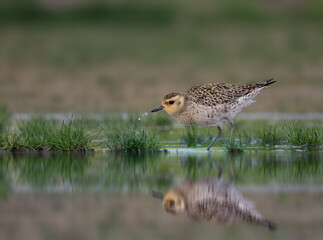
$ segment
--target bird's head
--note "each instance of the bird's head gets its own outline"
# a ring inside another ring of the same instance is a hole
[[[163,203],[165,210],[169,213],[173,214],[177,214],[181,213],[185,211],[185,205],[184,198],[179,194],[173,191],[170,191],[165,195],[163,199]]]
[[[160,107],[155,108],[150,112],[156,112],[161,110],[165,110],[168,114],[173,115],[177,112],[181,110],[184,104],[185,99],[183,95],[179,93],[170,93],[165,96]]]

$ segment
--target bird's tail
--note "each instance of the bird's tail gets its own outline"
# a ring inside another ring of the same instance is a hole
[[[262,83],[262,86],[268,86],[276,82],[276,80],[275,82],[273,78],[270,79]]]
[[[276,224],[266,219],[261,219],[263,220],[257,223],[260,224],[266,227],[270,230],[272,231],[276,230]]]
[[[267,224],[268,229],[273,231],[276,230],[276,224],[272,222],[268,221],[268,226]]]

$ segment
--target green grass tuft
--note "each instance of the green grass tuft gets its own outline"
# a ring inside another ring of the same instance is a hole
[[[7,133],[3,134],[3,147],[8,150],[13,151],[21,150],[25,150],[26,148],[23,143],[23,139],[22,138],[18,133],[14,133],[10,135],[6,132]]]
[[[0,148],[4,147],[5,139],[4,135],[1,131],[0,133]]]
[[[22,143],[25,148],[27,148],[37,150],[43,150],[47,148],[48,148],[48,141],[50,137],[50,133],[55,130],[55,125],[54,121],[45,119],[43,116],[37,116],[29,120],[25,120],[21,122],[18,123],[18,129],[20,137],[23,142]]]
[[[284,135],[281,128],[276,125],[264,125],[263,127],[256,130],[255,133],[255,137],[260,141],[262,145],[274,145],[281,144],[284,140]]]
[[[37,116],[29,120],[24,120],[18,123],[17,129],[11,133],[7,132],[1,135],[0,141],[0,145],[6,149],[12,151],[35,151],[50,150],[73,151],[84,151],[91,150],[91,142],[93,139],[93,134],[88,133],[86,128],[80,123],[82,122],[70,120],[67,124],[63,121],[60,127],[56,126],[54,121],[41,116]]]
[[[288,142],[293,145],[295,146],[299,146],[306,149],[312,149],[319,148],[320,145],[322,145],[322,129],[315,127],[307,127],[300,123],[292,123],[294,124],[284,126],[284,132]]]
[[[125,130],[115,130],[115,131],[112,135],[111,140],[108,140],[105,142],[108,148],[113,151],[132,151],[136,152],[145,151],[156,151],[160,149],[160,141],[158,137],[156,132],[152,133],[144,131],[145,130],[137,131],[133,130],[129,131]]]
[[[167,147],[181,147],[183,143],[189,147],[207,147],[213,137],[217,136],[217,129],[207,128],[203,128],[196,126],[191,126],[184,128],[172,128],[169,130],[170,125],[164,125],[174,123],[171,119],[160,114],[161,118],[157,117],[159,115],[133,114],[114,114],[108,115],[104,118],[83,117],[69,120],[64,122],[47,118],[40,115],[27,120],[18,120],[11,124],[10,122],[4,127],[5,131],[0,131],[0,148],[13,151],[40,151],[44,150],[77,151],[91,150],[94,146],[93,141],[100,142],[101,147],[107,146],[114,151],[148,151],[160,149],[164,140]],[[323,141],[322,121],[306,121],[302,122],[286,121],[271,122],[259,120],[253,121],[244,121],[238,120],[236,125],[238,126],[234,134],[235,140],[232,146],[228,146],[229,138],[231,129],[229,125],[224,126],[222,137],[215,142],[215,146],[219,146],[225,148],[229,151],[242,151],[249,147],[256,148],[271,148],[278,144],[290,145],[290,148],[299,147],[312,150],[321,149]],[[87,129],[93,129],[92,134]],[[94,132],[98,132],[94,137]],[[280,146],[284,148],[288,146]]]
[[[88,133],[87,129],[83,125],[81,122],[76,122],[71,120],[67,123],[63,120],[61,127],[54,130],[50,132],[49,137],[48,144],[50,148],[54,150],[71,151],[87,151],[92,150],[91,143],[94,138],[93,133]]]
[[[43,116],[37,116],[27,120],[23,120],[17,123],[17,130],[12,133],[6,132],[4,135],[4,147],[11,151],[37,150],[43,150],[48,149],[48,141],[50,132],[54,130],[55,128],[54,122],[50,120],[46,120]]]

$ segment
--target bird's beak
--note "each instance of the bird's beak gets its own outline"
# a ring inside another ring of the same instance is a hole
[[[156,112],[161,110],[165,107],[162,105],[158,107],[153,109],[151,112]]]
[[[164,199],[164,195],[161,193],[154,191],[152,191],[152,196],[155,198],[162,200]]]

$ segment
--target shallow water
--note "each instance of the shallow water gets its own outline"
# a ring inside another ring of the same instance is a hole
[[[214,151],[210,153],[196,149],[175,149],[168,152],[141,154],[127,154],[103,152],[80,154],[53,153],[33,154],[23,154],[1,153],[0,158],[0,239],[197,239],[213,239],[218,238],[237,239],[323,239],[323,165],[322,152],[288,151],[247,151],[241,154],[231,155],[224,151]],[[231,162],[235,178],[234,186],[245,198],[252,200],[261,214],[277,224],[277,230],[273,232],[262,227],[244,223],[236,223],[232,225],[217,225],[209,223],[197,223],[187,218],[185,214],[181,216],[174,216],[165,212],[160,200],[151,197],[151,191],[155,190],[164,193],[184,179],[198,179],[218,176],[219,169],[223,169],[223,181],[231,182]]]

